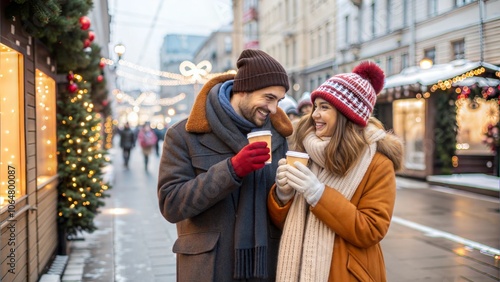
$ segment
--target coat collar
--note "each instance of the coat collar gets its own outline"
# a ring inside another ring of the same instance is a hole
[[[213,87],[228,80],[234,79],[235,75],[233,74],[224,74],[213,78],[206,83],[204,85],[197,96],[186,124],[186,131],[194,133],[208,133],[212,131],[209,123],[206,117],[206,103],[208,94]],[[291,135],[293,131],[292,124],[284,111],[278,107],[276,113],[270,115],[271,122],[273,126],[282,136],[287,137]]]

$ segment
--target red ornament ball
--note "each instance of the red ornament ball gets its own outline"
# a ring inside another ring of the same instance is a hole
[[[106,64],[105,63],[105,62],[101,60],[99,63],[99,66],[102,70],[104,68]]]
[[[70,81],[71,81],[75,78],[74,77],[73,73],[69,73],[67,76],[67,80]]]
[[[86,30],[90,28],[91,23],[90,19],[86,16],[81,16],[79,20],[81,27],[82,30]]]
[[[76,83],[70,83],[67,88],[70,93],[75,93],[78,89],[78,85],[77,87]]]
[[[102,82],[104,78],[103,75],[98,75],[96,79],[97,81],[98,82]]]
[[[107,106],[109,102],[107,101],[109,100],[103,100],[102,103],[103,106]]]
[[[91,42],[94,41],[95,37],[95,33],[91,31],[89,31],[88,34],[88,38]]]
[[[91,43],[91,42],[88,38],[84,40],[84,48],[90,47]]]

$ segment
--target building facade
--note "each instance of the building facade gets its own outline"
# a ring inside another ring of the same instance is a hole
[[[218,30],[211,33],[195,53],[192,61],[197,64],[203,61],[207,61],[210,62],[211,68],[210,73],[221,73],[236,69],[235,68],[235,59],[233,56],[233,51],[232,24],[223,26]]]
[[[373,60],[383,68],[392,86],[385,88],[380,95],[374,115],[380,118],[387,126],[405,139],[407,161],[403,175],[424,179],[427,175],[443,173],[438,157],[435,136],[438,129],[438,95],[432,95],[432,87],[439,84],[438,80],[418,85],[418,89],[398,78],[417,68],[422,77],[439,68],[446,70],[453,68],[443,79],[451,81],[447,92],[460,91],[468,81],[461,75],[472,72],[472,76],[493,79],[492,85],[484,88],[498,94],[499,89],[494,87],[500,73],[495,70],[500,64],[500,46],[497,39],[500,35],[500,1],[457,0],[441,1],[436,0],[420,2],[413,0],[315,0],[311,1],[297,0],[259,0],[256,12],[259,29],[259,48],[269,53],[283,63],[287,70],[293,87],[289,93],[297,100],[303,92],[313,90],[327,78],[338,73],[349,72],[362,60]],[[481,142],[486,126],[498,123],[498,99],[475,99],[472,106],[463,104],[456,94],[453,98],[456,102],[457,143],[451,173],[479,172],[493,175],[498,164],[498,156]],[[423,71],[419,65],[424,58],[431,60],[434,65],[429,71]],[[245,0],[232,2],[236,17],[237,7],[245,7]],[[471,122],[472,112],[462,110],[468,107],[481,109]],[[245,39],[245,29],[236,25],[245,23],[235,21],[234,30],[241,30]],[[480,87],[476,81],[469,87]],[[455,74],[456,70],[464,70],[462,74]],[[409,118],[415,122],[401,122]],[[411,133],[407,128],[414,128]]]

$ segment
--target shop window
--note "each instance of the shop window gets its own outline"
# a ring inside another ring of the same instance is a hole
[[[393,101],[393,110],[394,114],[393,119],[394,132],[403,139],[405,146],[405,168],[416,170],[423,170],[426,168],[425,163],[424,140],[425,132],[425,101],[422,99],[406,99],[402,100]]]
[[[482,142],[485,137],[488,125],[498,123],[500,114],[497,101],[487,101],[476,96],[473,100],[469,99],[459,99],[456,101],[457,109],[457,123],[458,127],[457,134],[457,154],[467,154],[486,155],[491,154],[490,148],[483,143]]]
[[[57,174],[57,158],[56,154],[57,150],[56,129],[56,85],[55,80],[38,70],[36,72],[36,123],[37,139],[36,143],[37,151],[37,185],[42,186],[52,179],[51,178]]]
[[[25,194],[25,159],[24,124],[23,120],[24,114],[24,94],[23,83],[24,79],[23,68],[23,59],[21,54],[9,48],[4,45],[0,44],[0,146],[0,209],[12,204],[20,197]]]

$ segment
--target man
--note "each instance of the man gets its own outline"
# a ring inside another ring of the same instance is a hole
[[[287,116],[277,105],[289,88],[288,76],[280,63],[261,50],[243,50],[237,62],[237,75],[230,74],[222,75],[207,82],[198,95],[188,118],[170,127],[165,137],[159,172],[158,190],[159,204],[162,215],[170,222],[177,224],[178,238],[172,249],[177,255],[177,281],[274,281],[280,232],[278,228],[270,223],[266,205],[268,191],[274,183],[278,160],[284,157],[288,147],[285,138],[292,134],[292,126]],[[269,150],[264,142],[248,143],[246,134],[256,130],[270,130],[272,134],[272,164],[264,165],[269,158]]]
[[[133,131],[132,131],[128,122],[126,122],[123,129],[119,131],[120,139],[120,146],[122,149],[124,164],[125,168],[128,168],[128,165],[130,157],[130,153],[132,149],[135,145],[135,135]]]

